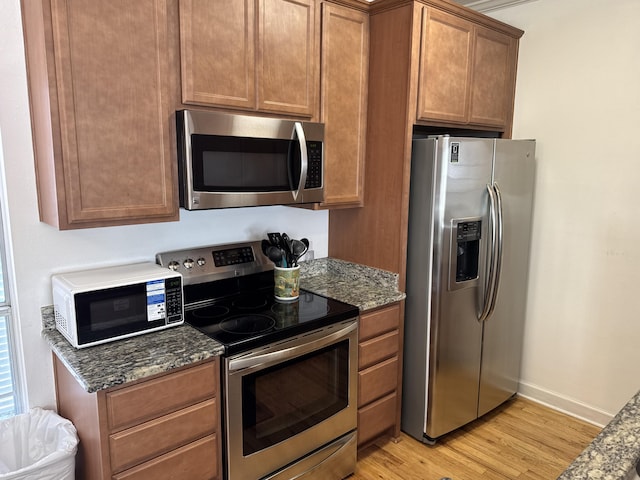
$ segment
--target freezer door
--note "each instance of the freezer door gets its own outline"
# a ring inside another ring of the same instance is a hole
[[[494,181],[502,197],[503,235],[502,258],[500,276],[495,308],[492,315],[484,322],[484,334],[478,408],[478,416],[483,415],[505,401],[517,392],[520,371],[526,298],[531,230],[531,222],[535,168],[535,142],[531,140],[496,140],[494,171]]]
[[[493,150],[493,139],[440,137],[438,144],[437,161],[441,162],[441,176],[436,185],[434,208],[434,269],[432,289],[431,333],[429,370],[430,376],[426,430],[427,437],[436,438],[477,418],[478,384],[480,373],[482,342],[482,323],[478,321],[484,293],[485,257],[487,236],[487,184],[491,183]],[[469,260],[465,255],[473,255],[477,248],[479,258]]]

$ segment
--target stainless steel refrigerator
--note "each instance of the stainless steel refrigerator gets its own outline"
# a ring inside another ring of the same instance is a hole
[[[413,140],[412,154],[408,243],[402,408],[402,429],[412,436],[427,443],[485,414],[514,395],[518,387],[521,358],[528,272],[535,162],[535,141],[440,136]]]

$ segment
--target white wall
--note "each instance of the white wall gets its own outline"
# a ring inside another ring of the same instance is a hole
[[[525,30],[520,46],[514,126],[514,138],[536,138],[538,164],[530,279],[521,390],[525,394],[599,423],[607,422],[640,388],[640,282],[639,215],[640,149],[640,2],[636,0],[540,0],[492,12],[491,16]]]
[[[328,213],[286,207],[263,207],[197,212],[181,211],[181,222],[134,226],[114,227],[62,232],[39,222],[35,182],[19,0],[1,0],[0,5],[0,127],[4,165],[10,229],[10,242],[13,250],[15,285],[12,299],[18,323],[17,333],[22,337],[29,406],[54,407],[55,401],[50,350],[40,336],[41,326],[40,307],[51,304],[50,275],[58,271],[137,261],[153,261],[155,253],[179,248],[264,238],[266,231],[285,231],[293,237],[305,236],[311,240],[316,257],[327,256]]]

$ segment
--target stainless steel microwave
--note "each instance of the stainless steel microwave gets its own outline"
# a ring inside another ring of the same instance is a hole
[[[87,347],[184,324],[183,287],[181,274],[153,263],[148,262],[57,274],[52,276],[52,284],[56,329],[76,348]]]
[[[208,111],[181,110],[176,112],[180,205],[189,210],[270,205],[286,205],[322,202],[324,198],[324,161],[323,150],[324,124]]]

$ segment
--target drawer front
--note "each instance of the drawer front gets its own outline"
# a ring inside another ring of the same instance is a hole
[[[397,355],[399,348],[399,332],[395,330],[382,335],[360,343],[359,346],[359,369],[363,369],[388,358]]]
[[[397,409],[397,395],[393,393],[363,408],[358,410],[358,447],[372,440],[387,430],[395,426]]]
[[[395,329],[398,329],[400,320],[400,304],[395,304],[395,305],[378,310],[373,312],[362,314],[360,318],[359,329],[359,340],[363,341]]]
[[[217,359],[213,362],[208,362],[204,364],[179,371],[151,380],[110,392],[106,394],[109,427],[111,432],[124,427],[128,427],[169,413],[212,397],[216,395],[219,382],[218,363]]]
[[[371,367],[358,373],[358,406],[359,408],[387,394],[394,392],[398,386],[398,358],[394,357]]]
[[[212,435],[192,443],[133,468],[112,476],[112,480],[165,480],[188,479],[198,480],[202,479],[211,480],[219,478],[217,437]]]
[[[216,433],[218,412],[216,400],[212,399],[198,404],[111,435],[109,439],[112,472],[117,472],[136,465],[187,444],[199,438]]]

